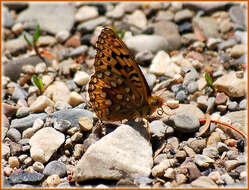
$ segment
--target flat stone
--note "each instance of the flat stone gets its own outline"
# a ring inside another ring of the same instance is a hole
[[[164,75],[173,78],[176,74],[180,74],[180,67],[171,61],[170,57],[169,56],[166,52],[162,51],[159,51],[155,56],[153,59],[149,69],[151,73],[153,73],[159,75]],[[167,68],[166,66],[167,64]]]
[[[67,103],[68,100],[70,95],[70,91],[66,84],[64,82],[60,81],[56,81],[54,82],[50,85],[49,86],[44,92],[43,95],[48,96],[46,97],[50,97],[51,100],[56,103],[57,102],[63,102]]]
[[[125,43],[129,49],[130,50],[135,53],[137,53],[143,51],[151,51],[152,53],[156,53],[160,50],[167,50],[168,48],[168,43],[166,39],[159,35],[149,35],[141,34],[143,35],[138,35],[131,37],[126,40],[125,39]]]
[[[142,11],[138,9],[139,10],[135,10],[132,14],[127,16],[127,18],[126,22],[130,24],[131,25],[133,25],[140,29],[145,29],[145,28],[147,25],[147,19],[143,11]]]
[[[43,172],[43,174],[47,176],[51,175],[55,175],[55,174],[61,177],[64,177],[65,176],[67,172],[66,165],[63,163],[59,161],[52,161],[48,163],[45,168]]]
[[[194,13],[188,9],[184,9],[179,11],[175,14],[174,19],[176,23],[177,23],[187,19],[191,19],[194,15]]]
[[[95,19],[92,19],[88,21],[86,21],[78,25],[77,28],[78,31],[87,32],[93,31],[97,26],[105,26],[109,24],[111,24],[111,23],[107,18],[102,16],[103,17],[99,17]]]
[[[32,184],[36,184],[40,182],[41,182],[44,177],[44,175],[39,173],[33,173],[26,172],[22,173],[13,173],[9,178],[11,184],[18,184],[23,183]]]
[[[79,129],[79,124],[78,122],[81,117],[87,117],[92,120],[93,118],[93,113],[87,110],[75,108],[73,109],[63,110],[55,112],[50,116],[54,119],[63,120],[67,120],[71,123],[71,127],[78,127]]]
[[[45,127],[47,128],[43,128],[36,132],[31,138],[29,144],[31,145],[31,149],[30,150],[31,156],[34,161],[38,161],[42,163],[47,162],[53,154],[53,153],[57,151],[57,150],[65,140],[65,136],[64,135],[53,128],[49,127]],[[43,140],[46,139],[46,141]],[[38,151],[39,149],[39,153]]]
[[[207,39],[210,38],[218,38],[219,36],[218,29],[218,25],[217,20],[211,17],[197,17],[193,19],[193,25],[199,29],[201,34]]]
[[[195,162],[198,166],[203,167],[209,167],[209,165],[214,163],[216,161],[212,159],[207,156],[203,155],[197,154],[194,159]]]
[[[230,97],[241,97],[245,96],[246,90],[246,82],[245,78],[241,79],[236,77],[236,73],[235,72],[231,72],[227,74],[226,74],[221,77],[218,78],[214,83],[214,87],[219,91],[221,91],[225,93]]]
[[[128,174],[132,176],[134,175],[149,176],[151,172],[151,168],[153,164],[152,155],[152,149],[148,142],[145,128],[135,123],[131,123],[133,126],[126,125],[122,125],[112,132],[105,136],[95,143],[90,146],[85,153],[79,162],[74,173],[74,179],[79,182],[89,179],[95,179],[97,178],[118,180],[122,178],[123,174]],[[134,146],[134,144],[138,144],[141,146]],[[110,163],[110,159],[112,160]]]
[[[18,129],[20,131],[22,131],[30,127],[32,127],[32,126],[36,119],[40,118],[40,119],[44,120],[47,116],[48,115],[44,113],[40,113],[38,114],[31,114],[28,116],[20,119],[16,119],[12,120],[11,125],[11,127]]]
[[[96,7],[88,6],[83,6],[81,7],[80,7],[75,15],[75,20],[78,22],[80,22],[92,19],[98,17],[99,13],[98,15],[98,11]]]
[[[69,3],[55,4],[44,4],[30,3],[28,8],[21,12],[18,16],[18,22],[25,22],[23,23],[30,21],[30,17],[31,18],[37,22],[40,26],[41,30],[46,31],[50,33],[55,34],[59,31],[61,31],[65,30],[69,31],[72,29],[74,22],[74,17],[75,9],[73,5]],[[61,21],[63,21],[63,24],[61,24]]]
[[[39,96],[30,106],[30,112],[41,112],[45,110],[48,106],[52,107],[54,106],[54,102],[50,100],[47,96],[41,95],[43,96]]]
[[[176,24],[172,22],[168,21],[166,21],[162,20],[162,21],[157,22],[153,24],[154,29],[154,33],[157,35],[164,37],[167,41],[167,48],[165,49],[164,50],[168,52],[179,49],[181,46],[181,37],[178,31],[178,28]]]

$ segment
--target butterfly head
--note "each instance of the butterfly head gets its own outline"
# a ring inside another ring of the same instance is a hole
[[[163,103],[164,103],[164,99],[158,96],[150,96],[148,100],[149,106],[151,109],[151,110],[150,114],[154,113],[156,109],[162,107]]]

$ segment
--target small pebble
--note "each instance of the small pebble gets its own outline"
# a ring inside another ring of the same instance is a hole
[[[52,176],[48,176],[48,178],[46,180],[47,185],[50,187],[55,187],[60,184],[60,177],[57,175],[50,175]]]
[[[246,110],[247,106],[247,100],[245,99],[243,100],[239,103],[239,109],[242,110]]]
[[[215,103],[218,105],[225,104],[227,100],[227,95],[226,97],[225,93],[221,92],[223,93],[217,93]]]
[[[238,111],[239,110],[239,106],[237,102],[235,101],[231,101],[233,102],[229,102],[228,105],[228,110],[231,111]]]
[[[78,141],[82,140],[83,134],[79,132],[76,132],[71,138],[72,142],[80,142]]]
[[[44,165],[40,162],[38,162],[36,161],[33,165],[34,170],[38,172],[42,173],[44,169]]]
[[[228,172],[240,165],[239,161],[235,160],[229,160],[225,161],[224,165],[226,169]]]
[[[30,138],[34,135],[35,131],[33,128],[29,128],[25,130],[24,130],[22,134],[22,138]]]
[[[83,99],[81,95],[74,91],[72,92],[71,92],[68,100],[68,104],[69,104],[73,107],[74,107],[82,103]]]
[[[66,120],[61,120],[55,119],[53,124],[55,129],[57,129],[59,131],[64,132],[68,130],[71,126],[71,125],[70,121]]]
[[[21,163],[24,163],[24,160],[29,156],[25,154],[24,154],[22,155],[21,155],[18,157]]]
[[[31,157],[27,157],[24,161],[24,163],[27,167],[28,166],[32,165],[33,161]]]
[[[93,121],[87,117],[81,117],[78,122],[79,122],[80,130],[82,132],[86,131],[90,131],[92,129],[93,125]]]
[[[17,110],[16,115],[18,117],[24,117],[28,115],[29,113],[29,108],[27,107],[21,107]]]
[[[207,156],[203,155],[197,154],[194,159],[194,161],[198,166],[203,167],[209,167],[209,165],[215,163],[215,160],[212,159]]]
[[[9,157],[8,162],[11,168],[19,168],[19,161],[17,157]]]
[[[177,100],[168,100],[166,104],[167,104],[168,107],[174,109],[179,107],[179,101]]]

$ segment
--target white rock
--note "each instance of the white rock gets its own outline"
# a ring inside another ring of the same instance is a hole
[[[53,128],[49,127],[45,127],[47,128],[43,128],[36,132],[31,138],[29,142],[30,146],[31,144],[31,148],[30,150],[31,156],[34,161],[38,161],[42,163],[48,161],[53,154],[53,153],[57,151],[57,150],[65,140],[65,136],[64,135]]]
[[[245,77],[241,79],[236,77],[236,72],[232,72],[234,71],[231,72],[220,77],[214,82],[214,86],[217,90],[225,93],[230,97],[241,97],[245,96],[246,92],[246,79]]]
[[[147,25],[147,20],[145,14],[140,10],[135,10],[132,14],[127,16],[127,21],[126,19],[127,23],[128,23],[137,27],[140,29],[145,29]]]
[[[68,100],[68,104],[69,104],[73,107],[74,107],[80,104],[81,102],[82,104],[83,99],[81,95],[74,91],[70,93],[70,96]]]
[[[43,96],[39,96],[30,106],[30,112],[38,112],[45,111],[43,110],[49,106],[54,106],[54,102],[50,100],[47,96],[41,95]]]
[[[52,99],[55,103],[58,102],[63,102],[67,103],[68,99],[70,95],[70,91],[66,84],[64,82],[58,81],[56,81],[45,90],[44,95]]]
[[[77,181],[83,181],[89,179],[101,178],[104,179],[112,179],[117,180],[123,177],[123,174],[128,174],[132,176],[134,175],[149,176],[151,172],[151,168],[153,164],[152,155],[152,148],[148,141],[149,140],[145,137],[147,133],[144,127],[136,124],[137,126],[132,127],[127,125],[122,125],[112,132],[105,136],[94,144],[89,147],[79,162],[74,173],[74,179]],[[138,144],[140,146],[133,146]]]
[[[88,75],[89,74],[83,71],[79,71],[75,73],[74,79],[73,79],[76,84],[80,86],[83,86],[87,84],[90,78],[90,76]]]
[[[171,61],[170,57],[169,56],[166,52],[162,51],[161,51],[157,53],[157,54],[152,61],[152,64],[151,64],[149,69],[151,73],[152,73],[160,75],[165,75],[172,78],[177,74],[179,74],[181,70],[181,68]]]
[[[80,8],[76,14],[75,17],[76,22],[80,22],[84,21],[98,17],[98,11],[96,7],[84,6]]]

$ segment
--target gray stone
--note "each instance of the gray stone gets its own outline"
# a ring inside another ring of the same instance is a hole
[[[177,23],[187,19],[191,19],[194,15],[194,13],[188,9],[184,9],[179,11],[175,14],[174,19],[176,23]]]
[[[63,163],[59,161],[52,161],[48,163],[45,168],[43,172],[43,174],[47,176],[54,175],[59,175],[60,177],[64,177],[67,173],[66,165]]]
[[[167,51],[168,47],[168,41],[163,37],[159,35],[146,35],[142,34],[144,35],[138,35],[128,38],[125,42],[125,43],[129,49],[135,53],[141,52],[144,51],[150,51],[153,53],[155,53],[159,51],[159,50],[163,50]]]
[[[234,23],[236,23],[236,24],[241,26],[244,27],[246,26],[246,9],[239,5],[234,5],[236,6],[232,6],[229,10],[229,15]]]
[[[187,87],[189,93],[192,94],[197,91],[199,87],[198,88],[198,83],[195,81],[193,81],[189,83]]]
[[[47,114],[43,113],[38,113],[40,114],[31,114],[28,116],[20,119],[16,119],[12,120],[11,125],[11,127],[15,128],[22,132],[23,131],[30,127],[32,127],[33,124],[35,120],[39,118],[43,120],[47,117]]]
[[[21,140],[21,134],[18,130],[14,128],[10,128],[7,133],[7,137],[11,139],[12,141],[17,142]]]
[[[239,104],[239,109],[242,110],[246,110],[247,108],[247,99],[242,100]]]
[[[79,127],[78,120],[82,117],[87,117],[91,119],[93,119],[93,113],[87,110],[80,109],[76,108],[73,109],[65,110],[58,111],[53,113],[51,116],[54,119],[63,120],[67,120],[71,123],[71,127]]]
[[[104,26],[110,24],[111,24],[109,20],[105,17],[99,17],[95,19],[94,19],[84,22],[77,26],[77,30],[84,32],[88,32],[92,31],[98,26]]]
[[[24,117],[28,115],[29,113],[29,108],[27,107],[20,107],[17,111],[16,116],[19,117]]]
[[[46,4],[42,3],[30,3],[28,8],[20,13],[17,20],[19,22],[29,22],[31,19],[36,21],[36,23],[39,23],[41,30],[46,31],[50,33],[55,34],[59,31],[63,31],[65,30],[69,31],[72,29],[74,22],[74,17],[75,9],[73,5],[69,3],[59,3],[61,4],[53,3]],[[63,21],[63,24],[60,22]]]
[[[28,45],[23,36],[19,36],[19,37],[15,39],[11,39],[7,40],[4,44],[4,49],[8,51],[13,55],[16,55],[20,53],[20,52],[24,52],[28,49]]]
[[[27,183],[32,184],[38,183],[41,182],[44,177],[44,175],[39,173],[33,173],[26,172],[22,173],[13,173],[9,178],[11,184]]]
[[[184,90],[179,90],[181,91],[177,92],[175,99],[178,100],[180,101],[178,102],[184,102],[187,98],[187,92]]]
[[[210,158],[217,158],[219,155],[217,148],[214,146],[209,146],[203,149],[203,155],[208,156]]]
[[[144,75],[149,87],[152,88],[154,85],[156,81],[156,76],[153,74],[144,74]]]
[[[18,78],[19,80],[20,75],[23,71],[23,66],[27,65],[31,65],[35,66],[37,64],[42,62],[42,60],[37,56],[31,56],[29,57],[25,57],[17,58],[8,62],[4,67],[4,75],[9,77],[12,81],[17,81]],[[47,62],[48,61],[50,63],[48,59],[45,58]],[[27,46],[26,40],[25,43]],[[14,46],[16,46],[15,43]]]
[[[203,167],[209,167],[209,165],[215,163],[215,160],[212,159],[207,156],[199,154],[196,154],[194,160],[194,161],[198,166]]]
[[[182,6],[189,8],[197,10],[202,10],[206,12],[209,12],[217,10],[221,10],[225,9],[225,6],[231,3],[229,2],[187,2],[182,4],[184,5]]]
[[[233,102],[229,102],[228,105],[228,110],[231,111],[238,111],[239,110],[239,106],[237,102],[235,101],[231,101]]]
[[[59,131],[64,132],[68,130],[70,128],[71,124],[68,120],[61,120],[55,119],[54,124],[54,128],[58,130]]]
[[[2,6],[2,10],[3,12],[2,14],[3,18],[2,22],[3,20],[3,26],[7,28],[11,28],[14,24],[15,22],[13,18],[8,9],[4,6]]]
[[[197,131],[199,129],[200,125],[199,121],[194,115],[185,113],[187,114],[177,114],[169,117],[168,124],[172,126],[174,129],[183,133],[188,132],[186,133],[191,133]]]
[[[200,31],[201,35],[202,33],[206,39],[211,38],[217,38],[219,37],[218,28],[218,24],[216,19],[211,17],[195,17],[193,20],[193,25],[197,27]]]
[[[150,124],[152,136],[156,136],[160,138],[163,138],[165,135],[166,127],[164,123],[160,120],[155,120],[150,123]]]
[[[154,24],[153,25],[154,29],[154,33],[163,37],[167,40],[167,49],[166,47],[165,51],[172,51],[180,48],[181,46],[181,37],[178,31],[178,28],[176,24],[172,22],[168,21],[160,21]]]
[[[199,74],[198,73],[194,67],[189,67],[191,68],[187,68],[188,71],[184,77],[183,85],[184,83],[184,85],[188,85],[189,83],[198,79],[199,78]]]
[[[151,168],[153,164],[152,155],[152,148],[148,141],[147,133],[145,128],[137,123],[129,122],[130,125],[122,125],[112,132],[105,136],[101,139],[89,147],[79,162],[74,173],[74,179],[79,182],[89,179],[95,179],[97,178],[118,180],[128,173],[131,176],[138,175],[148,177],[151,172]],[[139,144],[139,146],[134,146],[135,144]]]
[[[228,39],[230,40],[224,41],[218,44],[218,49],[220,50],[224,50],[233,46],[238,43],[233,39]]]
[[[26,99],[28,95],[28,91],[27,93],[21,86],[17,85],[16,86],[12,95],[12,98],[13,100]]]

